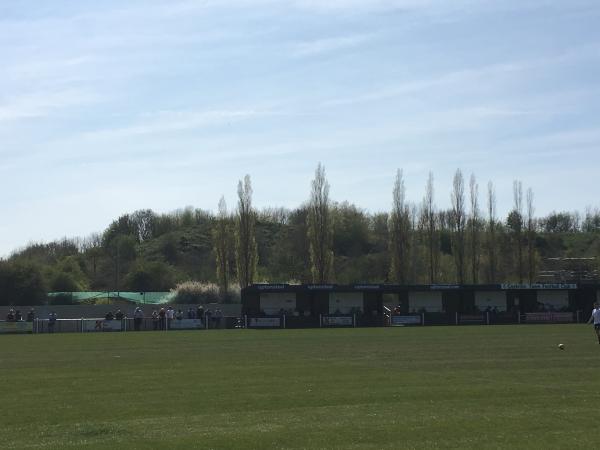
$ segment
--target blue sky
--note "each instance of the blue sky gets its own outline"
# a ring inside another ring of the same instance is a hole
[[[231,208],[235,207],[237,182],[247,173],[252,177],[255,205],[295,207],[305,201],[318,161],[325,165],[334,201],[349,201],[369,211],[388,211],[396,168],[404,170],[408,200],[421,201],[429,171],[434,172],[437,206],[448,207],[453,172],[460,167],[467,177],[474,172],[483,195],[488,180],[495,182],[501,216],[511,207],[513,179],[534,190],[536,213],[600,206],[600,5],[597,1],[353,0],[238,0],[172,1],[0,0],[0,256],[31,242],[102,231],[118,215],[147,207],[162,213],[189,205],[214,211],[222,194]]]

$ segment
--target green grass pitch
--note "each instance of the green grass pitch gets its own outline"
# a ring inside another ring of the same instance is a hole
[[[0,336],[0,378],[2,389],[0,416],[0,448],[169,448],[332,448],[345,449],[458,448],[597,448],[600,443],[595,430],[599,412],[600,348],[589,325],[542,325],[355,329],[249,330]],[[559,343],[565,344],[564,352],[556,348]]]

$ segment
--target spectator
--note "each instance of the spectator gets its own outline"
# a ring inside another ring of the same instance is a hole
[[[175,315],[176,320],[181,321],[183,318],[183,313],[181,309],[178,309],[177,313]]]
[[[123,320],[124,316],[125,317],[121,310],[119,309],[118,309],[115,315],[115,318],[118,320]]]
[[[159,314],[157,310],[153,308],[151,316],[153,325],[153,330],[158,330],[159,326]]]
[[[55,325],[57,320],[57,316],[56,312],[52,311],[49,315],[48,322],[48,332],[50,333],[54,333]]]
[[[190,319],[195,319],[195,313],[193,309],[193,308],[189,307],[187,313],[187,318]]]
[[[105,316],[105,320],[108,321],[112,321],[114,318],[114,316],[112,312],[113,311],[109,311]]]
[[[219,307],[217,308],[215,312],[214,318],[215,322],[215,328],[220,328],[223,316],[223,314]]]
[[[22,315],[20,310],[16,310],[15,315],[15,321],[22,321],[23,319]]]
[[[6,317],[6,321],[8,322],[12,322],[15,321],[15,314],[14,309],[10,308],[8,313]]]
[[[173,308],[170,306],[168,306],[166,312],[167,325],[167,329],[169,329],[172,321],[173,320],[175,316],[175,312]]]
[[[134,312],[134,327],[135,331],[140,331],[143,320],[144,314],[141,308],[137,306]]]
[[[160,308],[159,313],[158,311],[159,319],[159,326],[160,330],[165,330],[166,326],[166,311],[164,308]]]
[[[33,322],[35,318],[35,310],[32,308],[31,308],[27,315],[27,322]]]
[[[207,309],[204,314],[204,315],[206,319],[207,327],[210,328],[211,324],[212,312],[210,309]]]
[[[204,310],[203,305],[199,305],[197,308],[196,315],[197,319],[203,320],[204,318],[205,313]]]

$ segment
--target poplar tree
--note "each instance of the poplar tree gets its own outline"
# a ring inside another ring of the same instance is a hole
[[[487,200],[488,220],[487,246],[488,254],[488,281],[492,283],[497,281],[496,242],[496,227],[497,223],[496,212],[496,196],[494,186],[491,180],[488,184]]]
[[[535,241],[535,221],[534,217],[535,209],[533,204],[534,196],[532,189],[530,187],[527,191],[526,201],[527,203],[527,236],[528,258],[528,276],[530,284],[534,282],[535,268],[535,249],[534,245]]]
[[[410,249],[411,216],[410,209],[405,200],[405,188],[402,170],[398,169],[393,190],[393,200],[392,211],[388,222],[389,236],[389,246],[391,258],[390,278],[399,283],[404,285],[407,281],[407,268],[409,259]]]
[[[326,179],[324,167],[319,163],[315,172],[315,177],[311,183],[311,193],[308,207],[307,224],[307,238],[308,236],[312,279],[314,283],[327,283],[332,275],[333,265],[333,220],[329,195],[329,184]]]
[[[457,168],[453,181],[453,187],[451,195],[451,199],[452,209],[451,213],[452,239],[452,246],[456,269],[456,279],[459,284],[464,284],[465,264],[465,226],[466,218],[465,209],[464,180],[461,170]]]
[[[224,197],[221,197],[218,206],[218,213],[215,226],[213,230],[213,243],[216,265],[216,275],[219,288],[222,295],[226,295],[229,289],[229,275],[230,271],[229,262],[230,246],[229,242],[230,226],[226,203]]]
[[[238,208],[236,218],[236,265],[238,280],[240,288],[244,288],[252,284],[255,278],[258,259],[257,245],[255,235],[255,230],[256,214],[252,207],[252,190],[250,176],[246,174],[243,183],[241,179],[238,184]]]
[[[474,174],[471,175],[469,184],[470,190],[470,214],[469,223],[471,255],[471,264],[472,280],[473,284],[477,284],[479,281],[480,243],[480,219],[478,197],[478,185]]]
[[[432,285],[435,281],[437,269],[437,254],[436,219],[436,214],[434,200],[434,180],[433,173],[429,172],[426,188],[426,192],[423,201],[421,222],[423,223],[424,230],[425,228],[428,253],[429,281]]]

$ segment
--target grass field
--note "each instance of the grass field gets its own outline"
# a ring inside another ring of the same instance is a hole
[[[600,380],[600,349],[590,326],[574,325],[352,329],[254,330],[41,335],[25,336],[0,336],[0,379],[2,386],[0,417],[0,448],[337,448],[341,449],[420,448],[598,448],[598,437],[595,432],[600,404],[597,391]],[[565,351],[557,350],[557,343],[565,343]]]

